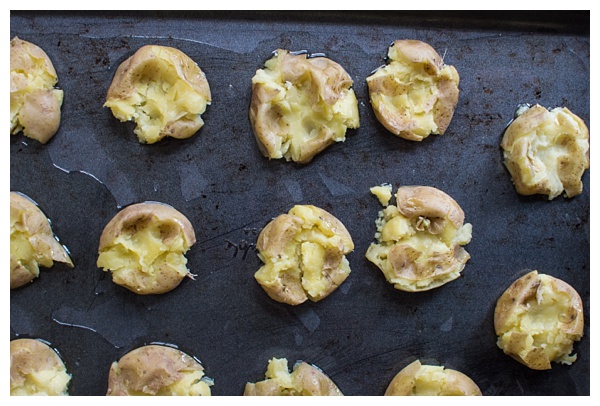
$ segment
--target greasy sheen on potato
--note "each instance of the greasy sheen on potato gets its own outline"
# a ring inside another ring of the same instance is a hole
[[[523,364],[534,370],[544,370],[551,369],[551,361],[569,365],[577,359],[576,354],[571,355],[574,343],[583,337],[584,319],[582,301],[577,291],[564,281],[551,276],[532,271],[513,282],[497,301],[494,316],[495,331],[498,337],[497,344],[504,352]]]
[[[54,235],[47,217],[31,199],[17,192],[10,192],[10,288],[14,289],[23,286],[39,276],[39,265],[48,268],[53,266],[55,261],[65,263],[68,267],[73,267],[73,263],[66,249],[59,242]]]
[[[408,140],[420,141],[432,134],[444,134],[452,119],[459,95],[459,76],[457,70],[452,66],[444,64],[442,58],[429,44],[416,40],[397,40],[388,48],[388,63],[378,69],[367,78],[367,82],[371,104],[376,117],[393,134]]]
[[[58,77],[54,67],[48,55],[38,46],[14,36],[10,43],[10,94],[11,134],[17,134],[21,131],[26,136],[45,144],[57,131],[60,124],[62,103],[64,94],[62,90],[55,88],[58,81]]]
[[[162,345],[152,344],[137,348],[126,354],[111,365],[109,373],[107,396],[210,396],[213,380],[204,376],[204,368],[197,360],[178,349]]]
[[[350,235],[344,225],[334,216],[322,209],[311,205],[296,205],[286,214],[280,215],[274,219],[260,232],[257,242],[258,256],[265,263],[255,274],[255,278],[269,296],[276,301],[293,305],[298,305],[309,299],[314,302],[323,299],[336,289],[350,275],[350,268],[346,255],[355,248]]]
[[[314,156],[333,143],[345,141],[346,128],[359,128],[358,103],[352,87],[353,81],[346,71],[337,63],[323,56],[310,56],[305,53],[292,53],[286,50],[278,49],[272,58],[265,62],[265,69],[258,69],[252,80],[252,95],[249,113],[250,121],[259,147],[263,155],[270,159],[285,159],[305,164],[310,162]]]
[[[133,120],[136,124],[134,131],[141,143],[152,144],[166,137],[181,139],[192,137],[204,124],[201,116],[211,102],[211,92],[205,75],[198,65],[183,52],[175,48],[156,45],[147,45],[142,47],[118,67],[107,93],[105,107],[109,107],[116,118],[123,122]]]
[[[504,163],[512,177],[517,192],[522,195],[545,194],[550,201],[564,192],[565,197],[572,197],[582,193],[583,187],[581,179],[589,164],[589,131],[583,120],[574,114],[566,107],[549,110],[539,105],[519,109],[516,117],[507,128],[501,142],[504,158]]]
[[[411,292],[431,290],[458,278],[470,256],[462,247],[470,242],[472,233],[471,223],[464,224],[464,213],[456,201],[439,189],[426,186],[401,186],[396,193],[396,205],[388,205],[391,198],[391,185],[373,187],[371,191],[384,206],[376,221],[377,230],[375,236],[377,242],[371,243],[365,256],[382,271],[388,282],[392,283],[396,289]]]
[[[122,210],[106,225],[100,238],[97,266],[112,272],[112,281],[140,295],[165,293],[178,286],[184,277],[194,278],[186,267],[187,261],[184,255],[196,241],[195,233],[193,227],[187,218],[173,207],[160,203],[145,202],[132,205]]]
[[[265,380],[254,383],[247,383],[244,392],[243,396],[344,396],[334,382],[317,367],[304,362],[296,362],[291,373],[289,372],[287,359],[272,358],[268,363],[267,370],[265,374]]]
[[[18,339],[10,341],[10,396],[30,396],[34,395],[53,396],[68,396],[68,386],[71,376],[67,371],[65,365],[55,350],[43,342],[35,339]]]
[[[390,383],[385,393],[386,396],[482,396],[481,391],[471,378],[461,372],[439,366],[423,365],[418,359],[400,371],[393,379]]]

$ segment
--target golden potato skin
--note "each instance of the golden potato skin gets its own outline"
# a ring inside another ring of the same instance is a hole
[[[105,107],[109,107],[119,121],[135,121],[137,125],[134,131],[141,143],[152,144],[168,136],[179,139],[191,138],[204,124],[201,115],[211,102],[211,92],[204,73],[192,59],[176,48],[156,45],[147,45],[142,47],[118,67],[107,93]],[[153,91],[152,84],[167,88],[168,96],[159,96]],[[167,105],[167,98],[172,105]],[[160,120],[154,123],[153,118]]]
[[[584,325],[583,304],[577,291],[564,281],[545,274],[540,274],[536,271],[531,271],[512,283],[497,301],[494,314],[494,323],[495,331],[498,337],[498,346],[507,354],[521,363],[535,370],[544,370],[551,369],[551,362],[558,362],[569,364],[576,359],[576,355],[570,356],[574,342],[582,338]],[[524,316],[529,314],[533,321],[529,322],[525,328],[521,327]],[[548,300],[551,304],[544,304],[544,293],[549,291],[552,297]],[[565,303],[561,309],[559,296],[563,296]],[[537,320],[544,325],[540,328],[534,324]],[[541,308],[545,307],[546,311],[538,310],[536,304]],[[556,315],[551,315],[551,311],[555,311]]]
[[[378,229],[376,235],[377,243],[372,243],[366,253],[367,259],[379,267],[388,281],[397,289],[410,292],[431,290],[458,278],[470,256],[462,246],[468,244],[471,238],[471,225],[464,223],[464,212],[453,198],[440,190],[429,186],[404,186],[399,188],[396,194],[396,206],[386,206],[376,222]]]
[[[349,276],[350,269],[345,256],[354,249],[354,244],[348,231],[338,219],[323,209],[310,205],[296,205],[286,214],[282,214],[271,221],[259,234],[256,245],[259,257],[265,264],[255,273],[255,278],[270,297],[279,302],[297,306],[309,299],[315,302],[327,297]],[[311,244],[318,244],[317,249],[322,249],[322,255],[317,259],[322,261],[317,270],[311,267],[309,253],[303,247],[311,248]],[[312,283],[317,283],[314,278],[318,279],[318,288],[311,289]]]
[[[284,159],[305,164],[311,162],[316,155],[333,143],[344,141],[347,128],[359,128],[358,106],[356,96],[351,88],[353,81],[346,71],[337,63],[325,57],[294,53],[278,48],[270,60],[265,63],[265,68],[258,70],[252,80],[252,94],[249,112],[249,117],[261,154],[270,159]]]
[[[196,241],[195,233],[192,225],[184,215],[172,207],[161,203],[146,202],[131,205],[122,210],[106,225],[100,238],[99,246],[98,266],[107,271],[111,270],[114,282],[138,294],[161,294],[172,290],[177,287],[185,276],[194,277],[185,267],[186,261],[183,255]],[[125,266],[112,267],[111,259],[115,260],[118,264],[122,264],[119,257],[125,257],[132,253],[136,256],[142,256],[139,252],[140,247],[135,244],[130,245],[129,241],[141,240],[143,245],[145,235],[153,236],[150,242],[154,248],[157,244],[161,245],[161,254],[151,258],[148,262],[143,259],[133,265],[130,260]],[[176,253],[181,262],[168,262],[169,253]],[[120,271],[126,269],[125,273]]]
[[[451,121],[459,96],[459,74],[453,66],[444,64],[442,58],[429,44],[416,40],[397,40],[388,48],[388,64],[380,68],[367,78],[370,100],[375,115],[388,131],[402,138],[413,141],[420,141],[432,134],[444,135]]]
[[[54,261],[65,263],[68,267],[73,267],[73,263],[65,248],[58,242],[53,233],[48,219],[35,203],[25,196],[16,192],[10,192],[11,243],[10,270],[10,288],[14,289],[22,286],[32,281],[39,276],[39,265],[49,268],[53,266]]]
[[[583,191],[582,175],[589,166],[589,131],[583,120],[574,114],[566,107],[549,110],[539,105],[534,105],[515,118],[506,129],[501,143],[505,165],[511,175],[517,193],[524,195],[545,194],[550,201],[564,192],[565,197],[574,197]]]
[[[67,371],[63,362],[55,351],[46,344],[41,341],[34,339],[15,339],[10,342],[10,381],[11,395],[33,395],[68,396],[68,384],[71,378]],[[35,382],[33,387],[31,382]]]
[[[343,396],[343,394],[331,379],[318,368],[305,362],[299,362],[294,365],[293,372],[289,373],[287,359],[281,359],[273,358],[269,362],[265,380],[254,383],[246,383],[243,396]]]
[[[58,81],[58,77],[51,61],[47,54],[38,46],[14,36],[10,44],[10,67],[11,73],[10,88],[11,134],[17,134],[22,131],[25,136],[36,140],[43,144],[47,143],[55,134],[59,128],[61,117],[61,108],[64,96],[63,91],[54,87]]]
[[[210,396],[211,380],[203,379],[204,369],[200,363],[180,350],[162,345],[151,344],[133,350],[122,357],[119,361],[112,364],[109,372],[107,396]]]
[[[466,375],[458,371],[441,367],[422,365],[420,361],[416,360],[404,368],[393,378],[385,392],[385,396],[412,396],[416,395],[437,396],[481,396],[482,394],[478,386]],[[428,386],[432,385],[426,393],[420,393],[421,386]],[[434,383],[436,376],[444,381],[438,383]]]

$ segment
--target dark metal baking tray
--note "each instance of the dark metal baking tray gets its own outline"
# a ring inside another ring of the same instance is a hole
[[[170,343],[203,361],[208,376],[214,378],[213,395],[241,395],[245,382],[261,380],[270,357],[304,360],[322,368],[346,395],[382,395],[390,379],[414,358],[463,371],[481,387],[484,395],[589,395],[590,391],[590,170],[584,174],[584,193],[571,199],[518,196],[503,165],[499,142],[519,103],[539,103],[547,107],[567,106],[590,125],[590,55],[589,12],[532,13],[354,12],[194,12],[11,12],[10,34],[40,45],[53,60],[65,96],[60,130],[46,146],[19,135],[10,137],[10,188],[32,197],[51,219],[55,232],[72,253],[75,270],[58,265],[27,286],[10,292],[10,337],[44,338],[60,351],[72,376],[71,395],[105,395],[109,365],[127,351],[150,342]],[[266,160],[258,150],[247,118],[251,78],[276,48],[322,52],[345,67],[354,80],[361,120],[360,129],[349,132],[346,142],[332,145],[308,165]],[[364,255],[373,238],[379,204],[368,188],[382,183],[431,185],[446,191],[460,203],[473,227],[473,241],[465,247],[472,256],[460,279],[432,291],[414,294],[394,290]],[[138,144],[130,125],[118,122],[102,104],[116,67],[142,45],[152,43],[177,47],[193,58],[207,75],[214,99],[204,116],[206,124],[191,140],[164,140],[152,146]],[[314,204],[331,212],[347,226],[357,247],[349,256],[352,272],[347,281],[324,301],[292,307],[271,301],[252,277],[261,264],[253,248],[258,232],[272,218],[297,204]],[[116,285],[95,265],[98,241],[104,225],[126,204],[148,200],[167,203],[186,214],[197,230],[198,242],[187,255],[195,280],[185,280],[176,290],[159,296],[138,296]],[[365,78],[384,61],[389,42],[403,37],[428,41],[460,73],[460,99],[448,133],[415,143],[392,136],[376,121],[369,105]],[[498,350],[492,324],[495,301],[511,282],[532,268],[570,282],[583,298],[586,326],[584,339],[574,346],[579,358],[572,366],[556,365],[549,371],[532,371]]]

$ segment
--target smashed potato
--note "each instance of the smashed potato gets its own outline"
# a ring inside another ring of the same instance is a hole
[[[551,369],[551,361],[569,365],[577,359],[576,354],[570,355],[575,341],[579,341],[583,335],[584,319],[582,302],[578,293],[567,283],[551,276],[532,271],[515,281],[497,301],[494,316],[494,325],[498,339],[497,344],[504,352],[523,364],[534,370],[544,370]]]
[[[293,372],[289,372],[287,359],[272,358],[269,362],[265,376],[265,380],[255,383],[247,383],[244,392],[244,396],[344,396],[339,389],[328,376],[323,373],[320,369],[305,362],[297,362],[293,368]]]
[[[296,205],[287,214],[283,214],[272,220],[259,234],[257,242],[258,256],[265,263],[255,274],[255,278],[269,296],[276,301],[293,305],[298,305],[309,299],[315,302],[324,298],[336,289],[350,274],[350,268],[346,255],[354,249],[354,244],[345,226],[334,216],[322,209],[309,205]]]
[[[305,164],[310,162],[314,156],[333,143],[344,141],[347,128],[359,128],[358,102],[352,87],[353,80],[339,64],[325,57],[290,52],[280,49],[265,64],[265,68],[258,70],[252,80],[252,95],[249,116],[259,148],[264,156],[270,159],[278,159],[283,158]]]
[[[10,341],[10,396],[30,396],[34,395],[57,396],[68,396],[68,385],[71,379],[71,375],[67,373],[66,367],[57,352],[41,341],[33,339],[18,339]]]
[[[379,68],[367,78],[371,104],[376,117],[390,132],[407,140],[420,141],[432,134],[443,135],[450,123],[459,97],[459,74],[453,66],[445,65],[441,57],[429,44],[416,40],[397,40],[388,48],[388,64]]]
[[[211,92],[204,73],[193,60],[180,50],[165,46],[147,45],[142,47],[132,56],[123,62],[118,68],[108,91],[105,106],[110,108],[114,116],[122,122],[134,120],[136,124],[134,131],[141,143],[152,144],[168,136],[179,139],[192,137],[204,124],[201,116],[211,102]]]
[[[385,393],[386,396],[481,396],[482,394],[478,386],[467,376],[461,372],[440,366],[422,365],[420,361],[416,360],[400,371],[393,379],[390,383]]]
[[[61,118],[61,108],[64,94],[62,90],[55,87],[58,81],[58,77],[54,67],[48,55],[38,46],[14,36],[10,43],[10,94],[11,134],[17,134],[21,131],[26,136],[36,140],[43,144],[49,141],[58,130]]]
[[[522,195],[545,194],[551,200],[563,193],[569,198],[582,193],[583,187],[581,179],[585,171],[589,166],[589,131],[583,120],[566,108],[555,108],[550,111],[539,105],[519,110],[519,114],[506,129],[501,144],[504,156],[504,163],[511,175],[517,192]]]
[[[400,187],[396,194],[396,205],[388,205],[391,198],[391,185],[372,187],[372,193],[376,195],[385,207],[380,213],[376,221],[377,231],[375,235],[377,242],[371,244],[366,253],[366,258],[379,267],[388,281],[397,289],[410,292],[431,290],[458,278],[470,256],[462,247],[470,242],[472,233],[471,223],[464,224],[464,213],[456,201],[445,193],[433,187],[421,186],[410,186]]]
[[[204,376],[204,369],[198,361],[180,350],[162,345],[147,345],[133,350],[125,355],[117,362],[113,362],[109,372],[107,396],[210,396],[213,383],[211,379]]]
[[[97,266],[112,272],[112,281],[140,295],[165,293],[178,286],[184,277],[194,278],[186,267],[187,261],[184,255],[196,241],[193,226],[183,214],[170,206],[159,203],[139,203],[127,207],[121,211],[106,225],[100,239]]]
[[[27,197],[17,192],[10,192],[10,289],[21,287],[39,276],[39,265],[48,268],[53,266],[55,261],[64,263],[73,268],[73,263],[66,249],[59,242],[53,234],[49,220],[36,204]]]

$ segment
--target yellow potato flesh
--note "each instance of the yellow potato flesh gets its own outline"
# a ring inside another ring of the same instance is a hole
[[[161,133],[167,125],[184,117],[194,120],[207,109],[208,100],[196,91],[180,77],[175,67],[166,60],[161,58],[159,53],[157,57],[148,62],[140,74],[140,78],[135,84],[135,91],[131,96],[124,99],[108,99],[104,106],[110,107],[115,117],[121,121],[135,120],[137,126],[134,131],[141,141],[150,144],[156,142],[165,136]]]
[[[573,348],[573,337],[564,331],[561,327],[562,323],[567,322],[564,318],[571,306],[571,300],[566,292],[553,290],[547,275],[540,274],[539,277],[543,284],[538,288],[536,297],[529,300],[520,308],[521,312],[516,312],[507,320],[506,332],[498,337],[498,346],[502,349],[508,346],[512,334],[524,333],[527,341],[518,355],[523,358],[534,348],[542,348],[550,360],[569,365],[577,359],[576,354],[570,355]]]
[[[188,248],[181,233],[174,238],[172,243],[167,246],[161,238],[161,222],[153,222],[146,228],[139,230],[135,234],[123,233],[117,237],[111,245],[101,250],[97,262],[98,266],[113,272],[113,280],[119,284],[129,285],[128,281],[134,280],[137,274],[144,274],[152,279],[156,279],[157,270],[166,265],[175,270],[182,278],[189,273],[186,266],[187,260],[183,255]]]
[[[287,245],[284,250],[284,254],[280,257],[270,258],[260,257],[266,263],[255,274],[256,279],[262,284],[272,284],[284,274],[295,275],[297,280],[301,278],[302,286],[310,298],[320,297],[329,287],[329,282],[323,270],[327,249],[339,249],[343,244],[341,237],[337,235],[325,225],[322,219],[311,210],[302,206],[295,206],[289,213],[299,217],[303,220],[303,227],[294,237],[293,242]],[[348,260],[344,257],[340,266],[341,271],[346,275],[350,273]]]
[[[302,154],[302,146],[308,142],[323,136],[322,129],[327,128],[334,133],[333,141],[338,142],[344,141],[347,128],[359,128],[358,103],[353,89],[348,89],[333,105],[327,103],[317,95],[311,92],[311,75],[305,75],[295,84],[284,81],[278,58],[272,58],[265,63],[266,68],[258,71],[253,79],[253,83],[262,83],[278,92],[271,104],[279,113],[279,126],[281,130],[276,151],[271,152],[271,157],[276,159],[284,157],[288,160],[300,161]]]
[[[24,384],[17,387],[11,387],[11,396],[29,396],[36,395],[59,396],[63,396],[68,395],[67,390],[67,386],[71,378],[63,364],[50,370],[45,370],[32,372],[26,375]]]
[[[387,206],[392,196],[392,186],[390,185],[384,185],[380,186],[376,186],[370,189],[371,193],[377,197],[380,202],[382,206]]]

